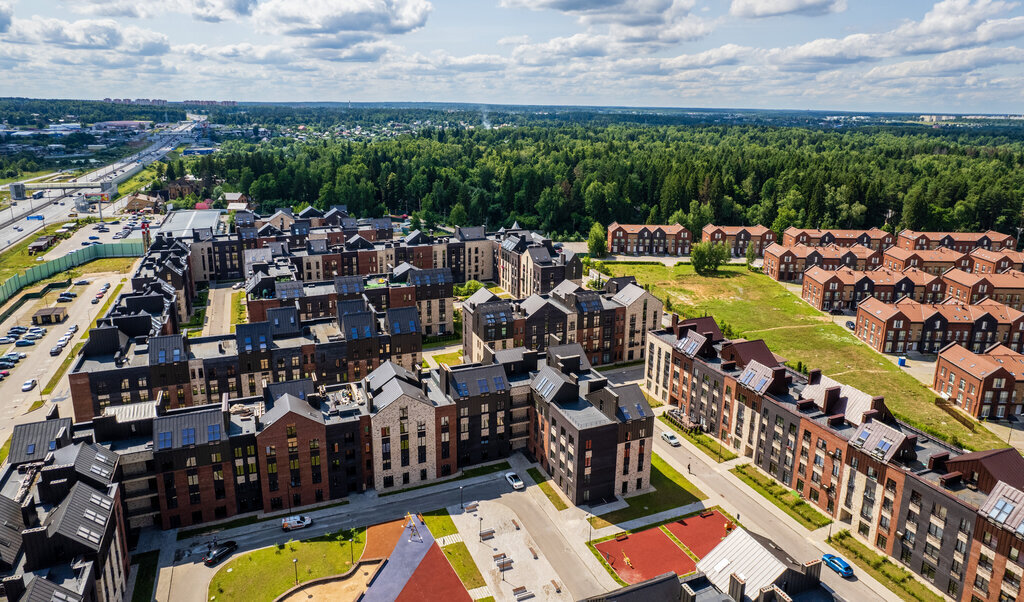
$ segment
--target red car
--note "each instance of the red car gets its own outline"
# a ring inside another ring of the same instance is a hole
[[[10,371],[8,370],[0,370],[0,376],[6,377],[10,376]]]

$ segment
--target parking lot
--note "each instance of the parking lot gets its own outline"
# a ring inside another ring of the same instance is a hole
[[[13,368],[3,368],[11,373],[0,382],[0,441],[6,440],[16,424],[41,420],[45,414],[45,410],[30,411],[34,402],[42,400],[42,390],[79,342],[83,341],[92,322],[123,277],[119,274],[104,273],[87,277],[88,284],[72,285],[65,290],[76,292],[77,296],[71,303],[57,303],[58,292],[51,293],[38,300],[27,302],[12,316],[0,325],[0,336],[5,335],[15,326],[32,327],[31,316],[41,308],[61,306],[67,310],[69,316],[59,324],[45,325],[46,334],[32,345],[21,347],[11,343],[0,344],[0,355],[16,352],[26,354]],[[59,404],[61,416],[72,417],[69,387],[65,378],[54,388],[49,397],[51,402]],[[73,324],[79,327],[59,354],[51,356],[50,351]],[[102,300],[94,304],[90,302],[106,283],[111,287]],[[21,391],[24,382],[35,378],[37,384],[27,392]]]
[[[105,232],[100,230],[100,224],[89,224],[72,233],[68,239],[62,241],[40,256],[46,261],[54,260],[68,253],[82,248],[95,242],[106,244],[130,240],[141,240],[142,236],[141,229],[141,220],[137,221],[134,228],[126,238],[115,238],[115,234],[119,233],[128,223],[128,219],[120,216],[112,221],[105,222],[104,227],[109,231]],[[151,225],[155,226],[155,221]]]

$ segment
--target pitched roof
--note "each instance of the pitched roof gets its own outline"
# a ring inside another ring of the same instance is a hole
[[[300,398],[290,393],[286,393],[273,400],[269,408],[266,408],[260,419],[261,424],[265,427],[271,425],[280,419],[290,414],[295,414],[303,417],[315,422],[324,423],[323,415],[321,411],[312,407],[308,401]]]
[[[48,452],[56,448],[56,441],[60,438],[70,438],[72,421],[69,417],[15,425],[12,434],[8,463],[15,465],[42,460]]]
[[[157,417],[153,422],[153,442],[155,451],[180,448],[193,445],[201,445],[226,439],[227,435],[223,428],[224,418],[219,408],[189,412],[175,413]]]
[[[1016,448],[1008,447],[961,454],[949,460],[946,464],[978,462],[993,478],[1018,488],[1024,488],[1024,458]]]
[[[102,548],[107,522],[111,519],[114,499],[82,482],[76,482],[60,504],[45,519],[43,525],[50,536],[58,534],[94,551],[98,551]]]
[[[54,465],[73,465],[76,471],[86,478],[104,485],[110,485],[114,480],[119,456],[103,447],[92,443],[80,443],[59,448],[53,452]]]
[[[830,414],[843,414],[847,422],[856,425],[861,424],[865,412],[872,409],[873,397],[857,388],[841,383],[821,374],[817,384],[807,384],[799,396],[804,399],[813,400],[818,407],[824,411],[824,403],[827,390],[834,387],[840,387],[839,403],[829,409]]]
[[[763,545],[742,528],[736,528],[702,559],[697,564],[697,569],[705,574],[710,581],[720,590],[724,592],[729,591],[730,575],[735,574],[746,582],[746,591],[754,596],[761,588],[774,584],[786,571],[788,567],[776,557],[772,551]]]

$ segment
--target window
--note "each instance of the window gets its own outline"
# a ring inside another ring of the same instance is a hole
[[[208,441],[212,443],[220,440],[221,436],[221,427],[218,423],[213,425],[208,425]]]
[[[157,448],[162,450],[163,449],[168,449],[172,447],[172,432],[159,432],[158,435],[158,439]]]
[[[182,445],[195,445],[195,429],[190,427],[182,429]]]

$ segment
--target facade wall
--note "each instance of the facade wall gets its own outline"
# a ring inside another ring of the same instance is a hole
[[[421,484],[437,478],[437,465],[439,435],[436,431],[437,421],[433,407],[404,396],[376,412],[371,419],[371,433],[372,437],[374,486],[378,492],[390,491]],[[403,441],[406,445],[407,459],[403,459]]]

